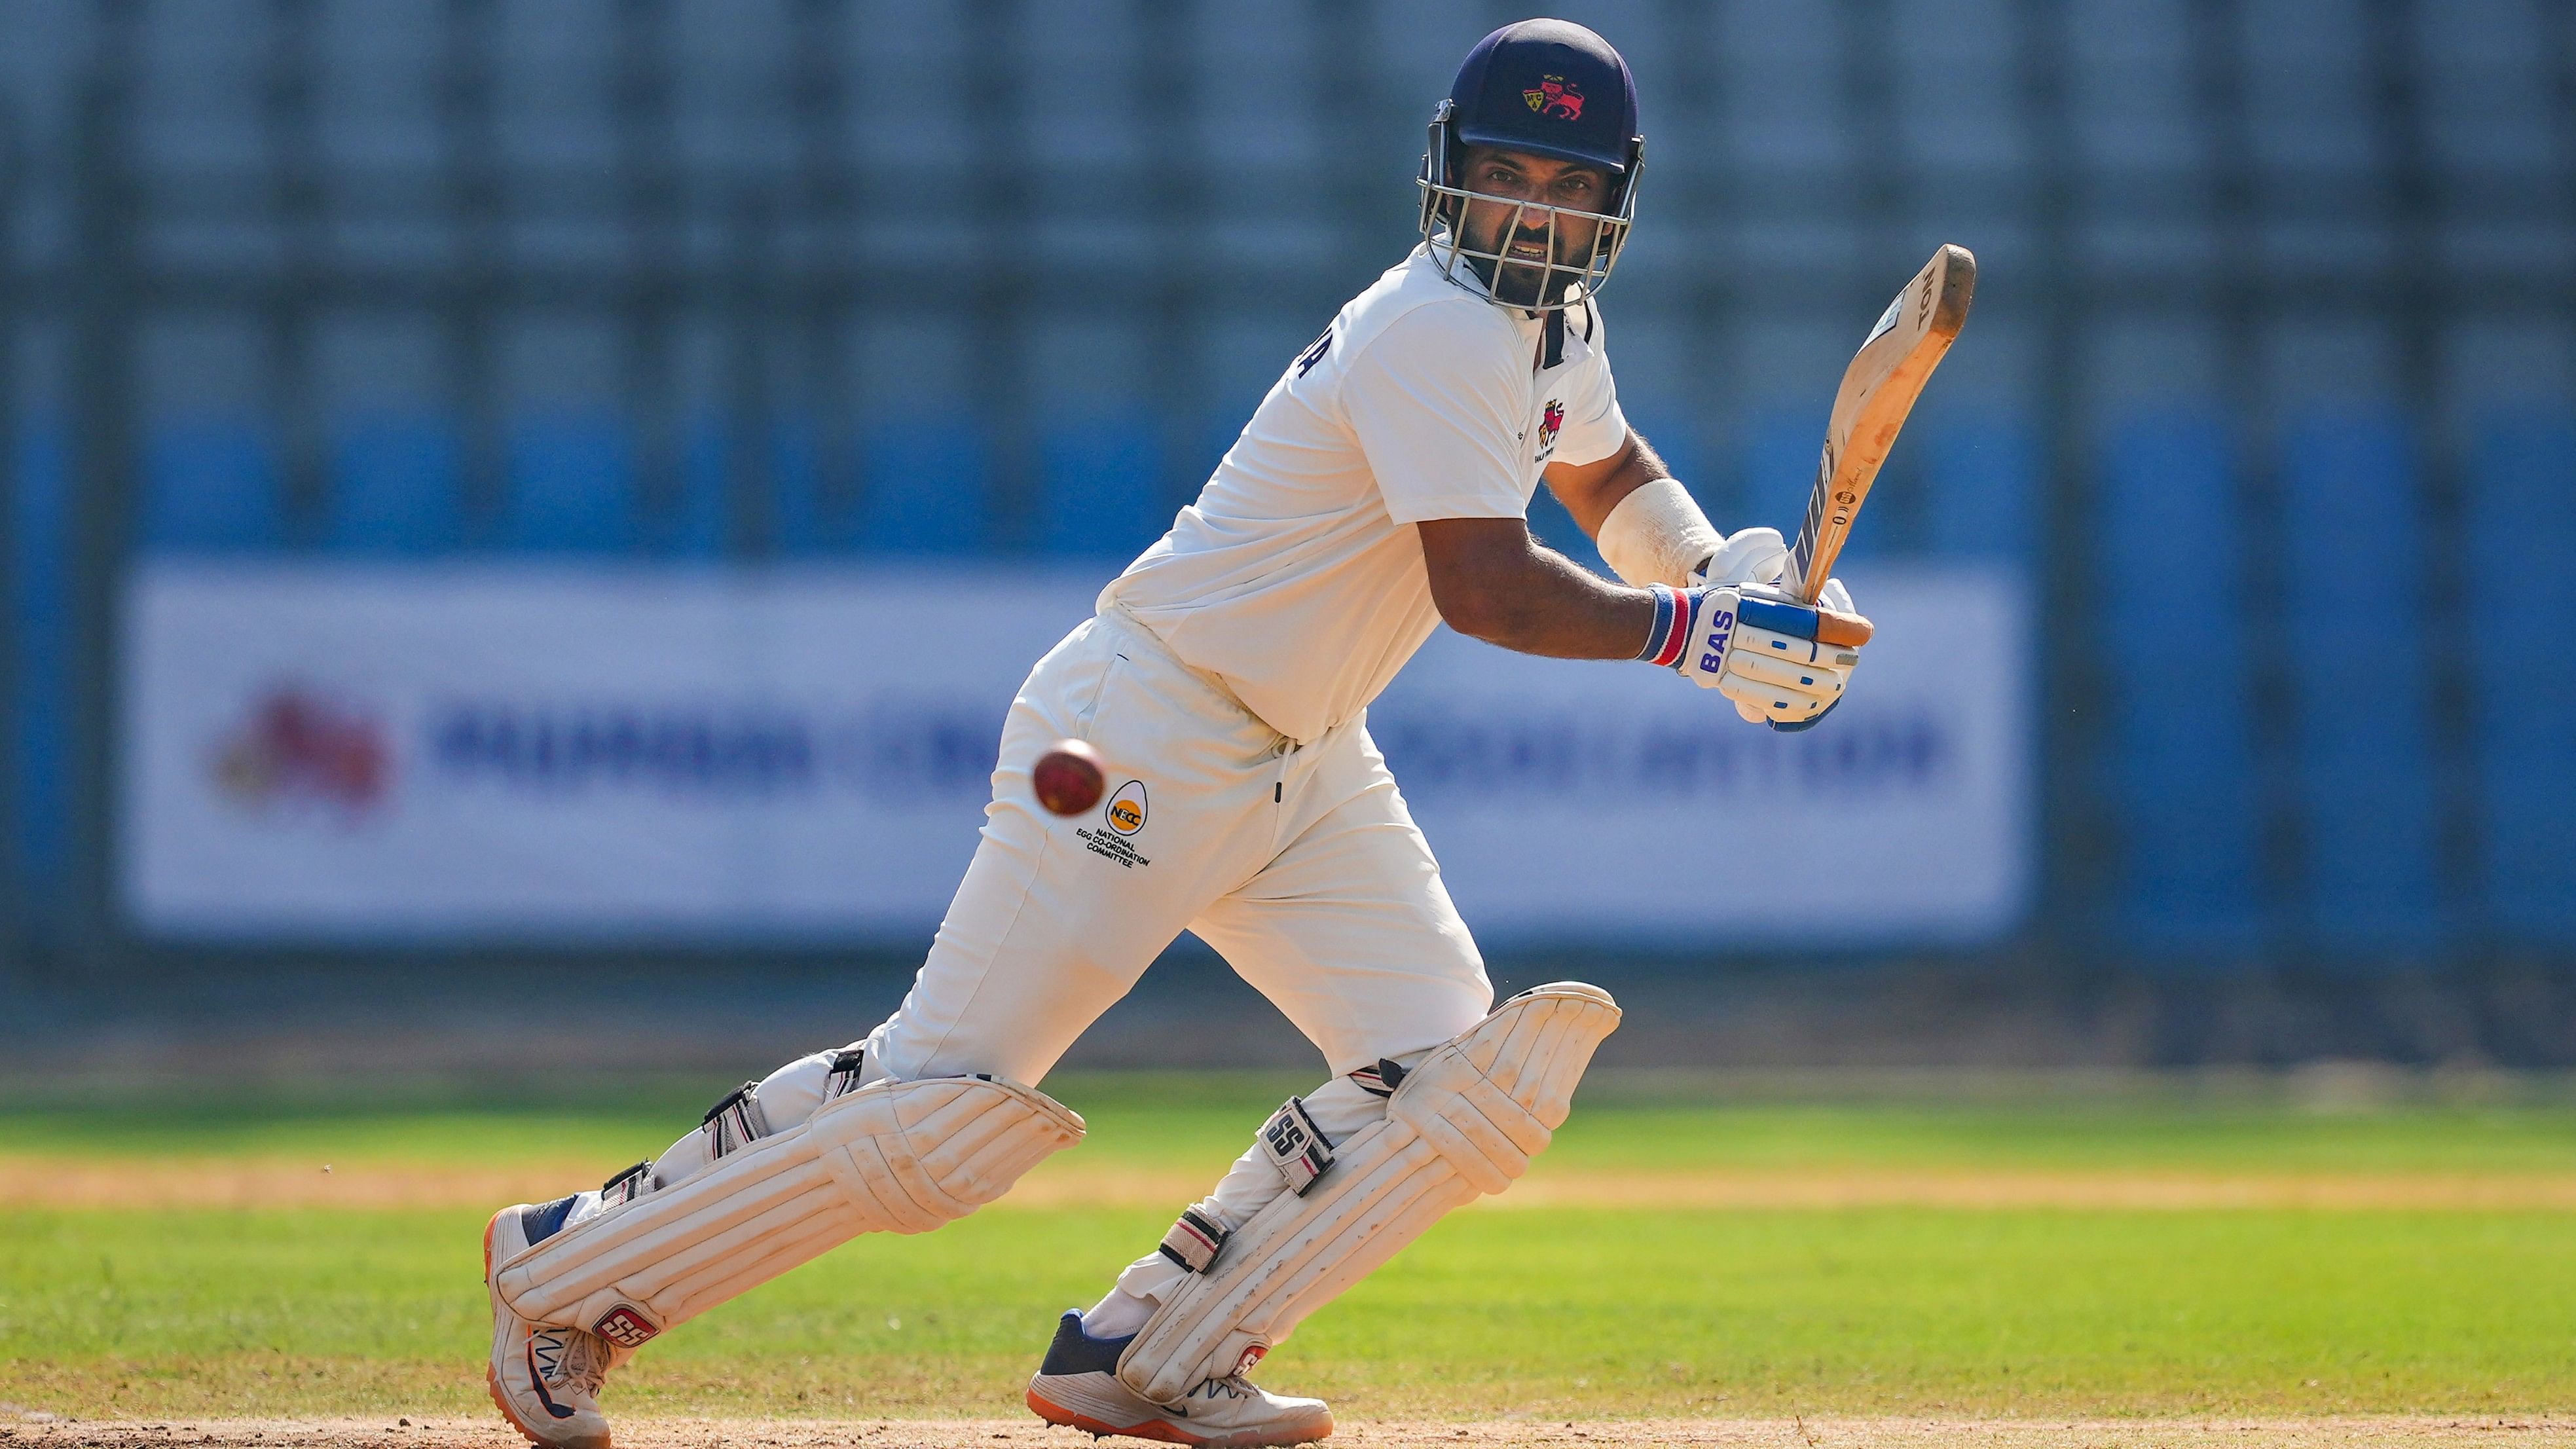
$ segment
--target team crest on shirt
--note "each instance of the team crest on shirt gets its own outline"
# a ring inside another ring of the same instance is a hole
[[[1552,456],[1564,418],[1564,409],[1558,400],[1550,399],[1544,407],[1539,432],[1536,462],[1546,463]]]
[[[1580,119],[1585,99],[1581,91],[1569,85],[1562,76],[1547,75],[1534,87],[1524,90],[1524,99],[1531,110],[1542,115],[1571,121]]]

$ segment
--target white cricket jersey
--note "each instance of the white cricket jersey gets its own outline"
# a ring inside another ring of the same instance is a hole
[[[1101,593],[1102,608],[1121,607],[1145,624],[1186,664],[1219,676],[1242,703],[1282,736],[1313,741],[1372,701],[1439,624],[1415,524],[1426,519],[1522,516],[1548,462],[1591,463],[1615,454],[1626,440],[1596,306],[1569,308],[1552,358],[1546,318],[1498,306],[1446,279],[1421,248],[1349,303],[1271,389],[1194,503],[1180,510],[1172,529]]]

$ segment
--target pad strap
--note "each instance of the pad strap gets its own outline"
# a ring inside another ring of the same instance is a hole
[[[842,1049],[831,1060],[823,1092],[825,1102],[836,1099],[858,1089],[864,1083],[866,1065],[865,1048],[863,1044]]]
[[[1192,1208],[1184,1211],[1157,1247],[1160,1254],[1186,1271],[1194,1274],[1207,1272],[1221,1253],[1231,1234],[1209,1217]]]
[[[650,1182],[654,1163],[650,1158],[635,1164],[608,1179],[599,1190],[603,1207],[616,1207],[632,1201],[643,1194]]]
[[[746,1081],[709,1108],[702,1118],[702,1129],[707,1139],[707,1161],[717,1161],[770,1134],[757,1098],[758,1081]]]
[[[1366,1093],[1380,1099],[1388,1098],[1403,1081],[1407,1069],[1392,1059],[1382,1059],[1373,1066],[1356,1069],[1347,1075]]]

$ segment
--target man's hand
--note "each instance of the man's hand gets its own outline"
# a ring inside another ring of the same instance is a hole
[[[1819,642],[1819,612],[1766,585],[1745,583],[1678,590],[1657,589],[1659,620],[1646,657],[1669,666],[1702,687],[1717,689],[1731,700],[1742,718],[1785,732],[1811,728],[1840,701],[1858,657],[1858,647]],[[1824,589],[1824,607],[1851,614],[1849,592],[1835,579]]]
[[[1696,578],[1712,581],[1680,591],[1659,583],[1642,592],[1603,581],[1533,541],[1520,519],[1472,518],[1422,521],[1418,528],[1435,606],[1457,632],[1521,652],[1575,659],[1635,658],[1655,661],[1727,694],[1743,717],[1785,731],[1811,727],[1838,702],[1859,647],[1869,626],[1856,616],[1832,622],[1771,584],[1784,570],[1788,552],[1777,531],[1757,527],[1727,538]],[[1837,614],[1852,615],[1850,594],[1835,580],[1826,586],[1821,605]]]

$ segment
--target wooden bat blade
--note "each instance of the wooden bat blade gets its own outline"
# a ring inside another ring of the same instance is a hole
[[[1945,243],[1888,306],[1847,367],[1833,405],[1807,514],[1792,553],[1790,570],[1798,596],[1809,603],[1817,600],[1873,483],[1921,390],[1961,329],[1973,299],[1976,260],[1965,248]]]

